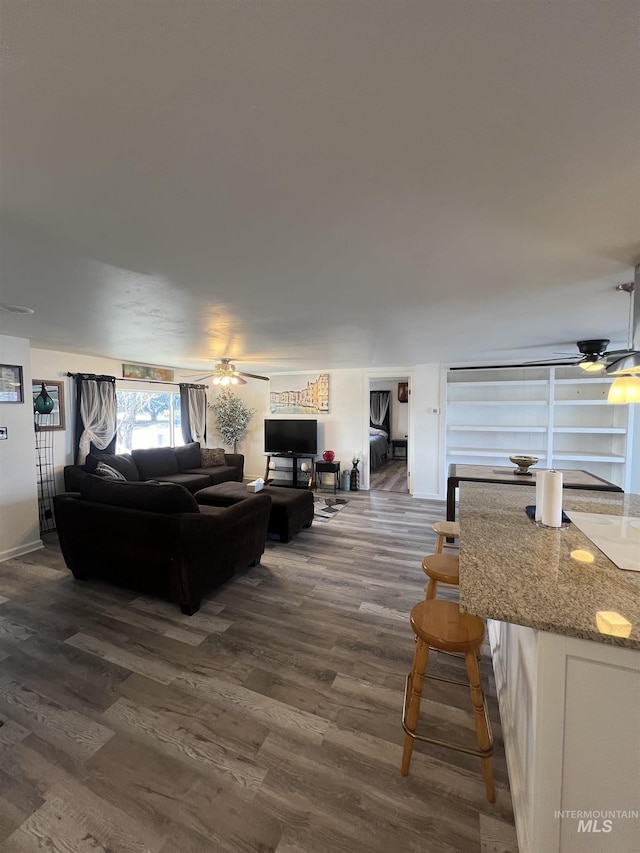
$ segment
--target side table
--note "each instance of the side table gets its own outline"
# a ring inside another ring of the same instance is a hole
[[[332,485],[334,495],[340,488],[340,462],[336,461],[328,462],[323,460],[315,461],[315,483],[317,488],[323,488],[323,474],[333,474],[334,476]]]
[[[398,449],[404,449],[404,457],[406,460],[407,454],[408,439],[406,437],[403,439],[391,439],[392,451],[392,458],[396,458]]]

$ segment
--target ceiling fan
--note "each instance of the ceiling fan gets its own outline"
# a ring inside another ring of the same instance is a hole
[[[192,374],[186,374],[190,376],[198,377],[203,379],[213,377],[213,384],[222,386],[247,384],[243,377],[269,381],[269,377],[240,371],[236,370],[236,365],[231,363],[229,358],[221,358],[214,368],[212,372]]]
[[[628,345],[626,349],[614,350],[607,350],[609,339],[592,339],[575,342],[579,353],[558,353],[566,357],[559,359],[551,359],[513,364],[483,365],[475,365],[464,367],[452,367],[451,370],[497,369],[545,366],[577,366],[588,372],[600,372],[606,370],[608,374],[640,371],[640,351],[634,348],[633,335],[634,328],[638,328],[640,317],[640,302],[634,306],[634,294],[636,283],[640,287],[640,264],[636,268],[635,282],[618,285],[616,291],[628,293],[630,297]]]

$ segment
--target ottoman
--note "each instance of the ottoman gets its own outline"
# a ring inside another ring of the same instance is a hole
[[[257,494],[268,494],[272,501],[267,533],[279,536],[281,542],[289,542],[295,533],[305,527],[311,527],[314,515],[314,497],[312,492],[308,490],[282,487],[267,486],[257,493],[249,493],[244,484],[236,482],[227,482],[203,488],[195,493],[195,498],[198,504],[222,507],[227,507],[240,501],[253,498]]]

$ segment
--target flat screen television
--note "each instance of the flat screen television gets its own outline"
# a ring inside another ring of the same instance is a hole
[[[296,454],[315,455],[317,451],[317,420],[303,419],[265,419],[264,424],[265,446],[265,452],[272,454],[285,454],[292,455]]]

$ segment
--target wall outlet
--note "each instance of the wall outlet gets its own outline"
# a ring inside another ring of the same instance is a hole
[[[0,427],[0,440],[6,440],[8,437],[8,428],[6,427]]]
[[[431,414],[438,415],[440,414],[440,408],[438,407],[432,407],[430,411],[431,411]]]

